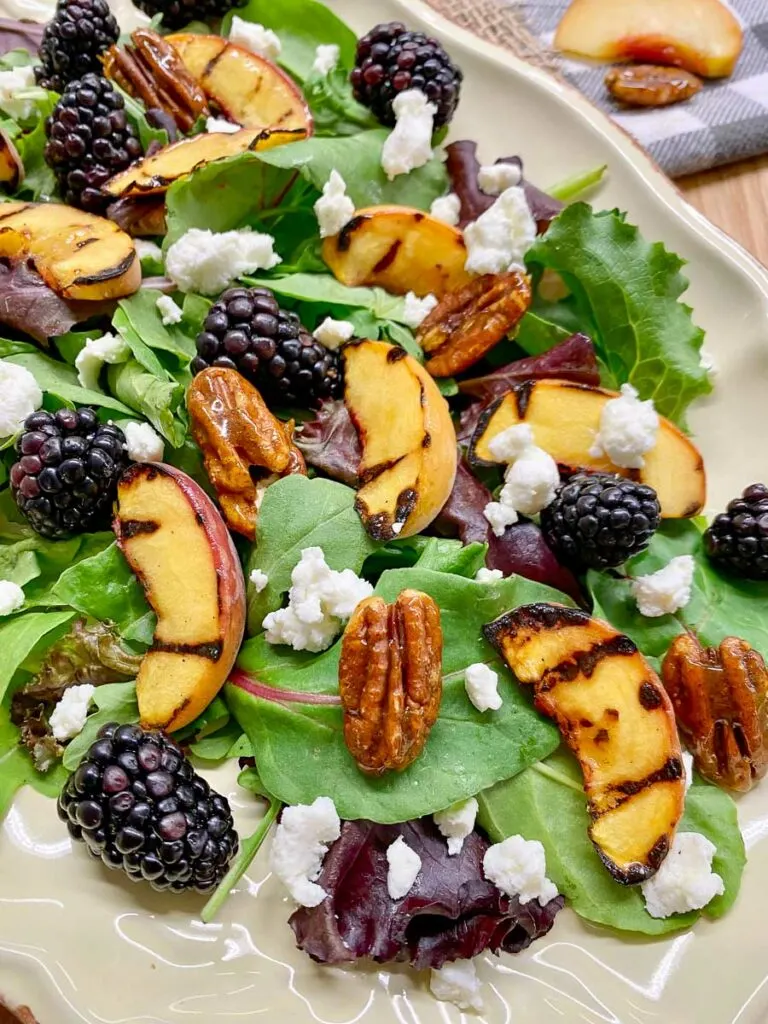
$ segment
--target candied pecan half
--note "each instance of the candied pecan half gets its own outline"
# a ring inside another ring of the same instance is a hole
[[[296,473],[307,475],[303,455],[293,443],[293,422],[283,423],[270,412],[258,391],[235,370],[211,366],[197,375],[190,386],[187,399],[193,438],[202,451],[205,467],[227,523],[231,529],[253,540],[260,504],[267,487],[281,477]]]
[[[663,662],[662,679],[674,706],[680,732],[694,758],[696,768],[703,777],[720,786],[742,792],[748,791],[768,771],[768,671],[762,657],[743,640],[733,637],[725,638],[717,648],[704,648],[695,636],[683,634],[673,642]]]
[[[521,270],[508,273],[478,277],[464,286],[445,295],[420,326],[417,333],[417,340],[427,355],[426,368],[433,377],[451,376],[463,372],[478,361],[513,329],[529,307],[532,296],[530,280]]]
[[[367,598],[357,606],[344,632],[339,669],[339,687],[344,713],[344,736],[347,747],[362,771],[378,775],[390,770],[403,770],[418,757],[438,716],[442,693],[442,633],[439,608],[430,596],[414,590],[403,590],[391,606],[380,597]]]
[[[612,97],[627,106],[644,107],[661,107],[689,100],[702,89],[702,81],[695,75],[679,68],[651,65],[647,64],[612,68],[605,76],[605,85]]]

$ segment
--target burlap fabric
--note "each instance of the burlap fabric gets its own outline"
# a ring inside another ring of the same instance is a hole
[[[455,23],[487,41],[506,47],[518,56],[536,65],[557,73],[557,60],[527,28],[521,14],[502,0],[426,0],[434,9]]]

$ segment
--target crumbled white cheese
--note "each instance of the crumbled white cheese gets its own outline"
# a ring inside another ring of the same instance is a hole
[[[275,32],[258,23],[250,22],[234,15],[229,34],[229,41],[246,49],[257,55],[273,61],[279,57],[282,51],[282,44]]]
[[[327,45],[320,45],[316,48],[315,59],[312,68],[313,71],[321,75],[326,76],[330,74],[336,67],[340,58],[340,47],[334,43]]]
[[[481,190],[488,195],[497,196],[510,188],[520,185],[522,178],[520,165],[508,163],[496,163],[498,164],[481,166],[478,175],[478,184]]]
[[[499,537],[503,536],[507,527],[514,524],[518,521],[518,516],[517,511],[513,508],[500,502],[494,501],[485,505],[483,512],[484,516],[489,523],[495,536]]]
[[[401,835],[387,848],[386,855],[388,864],[387,885],[390,898],[394,900],[399,900],[405,897],[411,890],[421,869],[422,863],[421,857],[410,847],[406,843]]]
[[[323,187],[323,194],[314,205],[314,210],[318,223],[321,238],[331,237],[339,233],[355,214],[355,206],[352,200],[346,195],[346,183],[337,170],[333,169],[330,174],[329,179]]]
[[[667,565],[653,573],[635,578],[631,583],[631,592],[642,615],[648,617],[657,617],[674,613],[690,603],[695,569],[695,558],[689,555],[674,556]]]
[[[265,589],[268,584],[269,580],[268,574],[259,569],[255,569],[250,573],[249,580],[256,593],[260,593]]]
[[[341,823],[333,801],[328,797],[319,797],[310,805],[285,806],[273,839],[270,854],[270,868],[300,906],[317,907],[329,894],[315,881],[321,873],[323,860],[330,844],[340,837]]]
[[[534,446],[533,432],[529,424],[522,423],[508,427],[493,438],[488,444],[489,453],[496,461],[511,463],[527,449]]]
[[[162,438],[149,423],[131,421],[125,424],[123,428],[126,440],[126,448],[129,459],[135,462],[162,462],[164,455],[164,442]]]
[[[546,863],[544,847],[538,840],[527,841],[520,835],[515,835],[489,847],[485,854],[483,862],[484,876],[501,891],[511,897],[517,896],[523,905],[537,898],[540,905],[544,906],[559,894],[554,883],[546,877]]]
[[[434,295],[429,294],[420,299],[414,292],[410,291],[405,296],[403,311],[403,319],[406,324],[413,329],[418,328],[432,311],[438,304],[438,300]]]
[[[314,336],[326,349],[336,350],[353,337],[355,330],[354,325],[348,320],[337,320],[327,317],[314,331]]]
[[[499,679],[498,674],[483,663],[476,663],[467,667],[465,671],[465,686],[468,697],[478,711],[497,710],[502,706],[502,699],[498,692],[498,685]]]
[[[504,579],[504,574],[501,570],[495,569],[489,569],[485,567],[481,567],[477,572],[475,576],[475,581],[482,583],[491,583]]]
[[[75,361],[75,366],[81,386],[90,390],[99,390],[99,377],[104,364],[114,365],[126,362],[131,356],[130,348],[123,338],[111,333],[107,333],[95,339],[88,338],[83,349],[78,354]]]
[[[484,1006],[481,990],[481,983],[477,975],[474,960],[457,960],[444,964],[443,968],[431,970],[430,987],[433,996],[438,1000],[452,1003],[462,1010],[482,1011]]]
[[[254,232],[247,228],[218,233],[209,230],[192,228],[171,245],[166,254],[166,273],[182,292],[198,292],[204,295],[215,295],[226,289],[240,276],[260,270],[270,270],[282,261],[274,251],[274,239],[271,235]]]
[[[183,318],[183,311],[170,295],[160,295],[156,301],[156,307],[161,316],[162,324],[166,326],[177,324],[181,322]]]
[[[712,863],[716,850],[715,845],[703,835],[689,832],[676,835],[669,853],[654,876],[640,884],[648,913],[655,918],[664,918],[673,915],[703,908],[716,896],[725,893],[724,880],[712,870]]]
[[[478,807],[478,801],[474,797],[465,801],[459,802],[444,810],[433,815],[434,821],[442,835],[446,838],[449,856],[454,856],[461,852],[465,840],[474,830]]]
[[[0,72],[0,108],[14,120],[19,121],[25,120],[31,116],[35,109],[35,105],[32,99],[24,96],[24,92],[35,87],[35,78],[33,66],[15,68]]]
[[[0,359],[0,438],[11,437],[20,431],[26,418],[41,407],[43,395],[32,373],[24,367]]]
[[[505,483],[499,495],[499,501],[503,505],[525,515],[535,515],[551,504],[555,497],[560,481],[558,466],[554,459],[543,449],[533,446],[524,451],[515,460],[505,473]]]
[[[447,223],[452,226],[458,226],[460,219],[461,201],[458,195],[454,193],[449,193],[448,195],[440,197],[433,201],[430,208],[430,214],[437,219]]]
[[[687,793],[693,782],[694,757],[687,751],[682,751],[682,758],[685,777],[685,792]]]
[[[288,644],[296,650],[323,651],[332,643],[360,601],[370,596],[373,591],[371,585],[357,576],[352,570],[334,571],[327,566],[321,547],[310,547],[302,550],[300,560],[293,571],[288,606],[268,614],[263,621],[266,642],[273,644]]]
[[[14,582],[6,580],[0,580],[0,617],[12,614],[20,609],[25,604],[25,597],[23,589],[19,585]]]
[[[434,118],[438,108],[428,100],[424,93],[417,89],[409,89],[398,94],[393,102],[393,109],[396,119],[396,124],[384,143],[381,158],[381,165],[390,180],[423,166],[432,158],[432,137],[434,129]]]
[[[206,121],[206,131],[209,133],[223,133],[230,134],[235,133],[241,130],[241,125],[222,118],[210,117]]]
[[[133,239],[135,250],[140,262],[151,261],[163,264],[163,254],[161,249],[156,243],[143,239]]]
[[[534,243],[537,233],[537,225],[532,215],[523,188],[513,187],[504,191],[490,208],[474,222],[466,226],[464,233],[468,256],[465,265],[469,273],[484,274],[497,274],[523,265],[524,256]]]
[[[90,684],[81,684],[67,688],[55,706],[50,716],[49,723],[54,738],[60,742],[72,739],[81,732],[86,722],[89,705],[96,688]]]
[[[602,409],[599,429],[589,454],[594,457],[606,456],[616,467],[640,469],[644,466],[644,455],[655,447],[659,426],[659,418],[652,400],[640,401],[637,390],[630,384],[623,384],[620,396],[607,402]]]

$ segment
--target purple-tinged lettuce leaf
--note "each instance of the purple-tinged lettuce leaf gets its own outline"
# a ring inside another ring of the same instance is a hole
[[[357,487],[357,472],[362,456],[362,452],[358,435],[343,401],[327,401],[322,403],[315,420],[303,423],[296,431],[295,442],[302,452],[308,464],[326,474],[333,479],[352,487]]]
[[[42,40],[45,24],[27,20],[19,20],[7,18],[0,18],[0,56],[18,49],[25,49],[34,55],[37,51]]]
[[[483,875],[483,857],[490,843],[476,831],[468,836],[459,855],[448,857],[447,844],[430,817],[395,825],[379,825],[363,820],[344,822],[341,835],[327,854],[318,882],[330,895],[316,908],[301,908],[289,918],[300,949],[320,963],[346,963],[367,957],[377,962],[408,961],[415,969],[438,968],[453,960],[471,958],[485,951],[517,953],[550,930],[565,900],[560,895],[542,908],[536,900],[524,904],[503,894]],[[423,865],[411,891],[402,900],[391,900],[387,886],[387,848],[400,837],[420,856]]]

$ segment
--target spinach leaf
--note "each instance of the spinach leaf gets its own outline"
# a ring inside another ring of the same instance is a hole
[[[340,64],[327,75],[312,73],[304,83],[303,91],[313,117],[315,134],[319,136],[346,136],[379,127],[379,123],[371,111],[355,100],[349,77],[349,67]]]
[[[480,568],[484,567],[488,545],[480,543],[471,543],[465,546],[458,540],[443,538],[429,537],[416,563],[416,567],[455,575],[472,579]]]
[[[175,357],[185,368],[196,354],[195,337],[200,325],[196,322],[191,323],[186,318],[178,325],[163,325],[162,317],[157,308],[158,293],[152,289],[141,289],[129,298],[120,301],[118,313],[122,314],[122,319],[115,318],[112,323],[128,341],[131,332],[145,343],[150,349],[168,353]]]
[[[63,611],[35,612],[17,615],[5,619],[0,627],[0,650],[2,654],[0,661],[0,702],[4,699],[18,670],[28,662],[43,641],[50,645],[63,633],[76,615],[68,609]]]
[[[59,541],[48,540],[36,534],[11,544],[0,546],[0,579],[10,580],[25,588],[26,608],[43,605],[47,606],[58,603],[54,598],[53,591],[56,583],[63,572],[83,559],[92,556],[113,542],[113,535],[109,533],[96,533]]]
[[[67,744],[62,760],[64,767],[70,771],[74,771],[92,743],[96,740],[99,731],[103,725],[112,722],[120,724],[133,724],[139,721],[139,712],[136,695],[136,682],[123,682],[97,686],[94,692],[93,701],[97,710],[89,715],[82,731]]]
[[[547,872],[576,913],[587,920],[621,930],[661,936],[688,927],[698,919],[700,911],[658,920],[647,913],[640,887],[623,886],[612,879],[600,860],[587,834],[588,819],[580,772],[574,758],[561,750],[548,759],[542,767],[535,766],[481,794],[479,798],[479,822],[493,841],[497,842],[516,834],[542,842],[546,851]],[[724,879],[726,891],[705,909],[709,917],[720,917],[736,900],[746,857],[734,802],[726,793],[697,779],[687,795],[685,814],[679,827],[680,831],[695,831],[706,835],[717,847],[713,868]]]
[[[531,355],[538,355],[548,351],[556,345],[570,336],[572,332],[534,312],[529,310],[522,318],[515,336],[516,343],[527,353]]]
[[[183,384],[169,377],[165,372],[160,376],[150,372],[134,358],[128,362],[108,367],[108,379],[110,388],[121,401],[121,410],[138,412],[148,419],[161,435],[175,447],[180,447],[184,442],[187,432],[186,424],[175,415],[183,400],[184,390]]]
[[[125,414],[131,416],[131,409],[120,401],[110,395],[80,387],[76,372],[65,363],[54,360],[40,352],[9,356],[7,361],[23,366],[32,374],[42,390],[68,405],[92,405]]]
[[[244,279],[248,285],[270,288],[275,294],[304,305],[315,306],[325,312],[335,312],[342,317],[350,309],[368,310],[376,320],[404,322],[405,301],[403,297],[391,295],[379,287],[348,287],[329,274],[295,273],[284,277],[270,278],[253,277]]]

